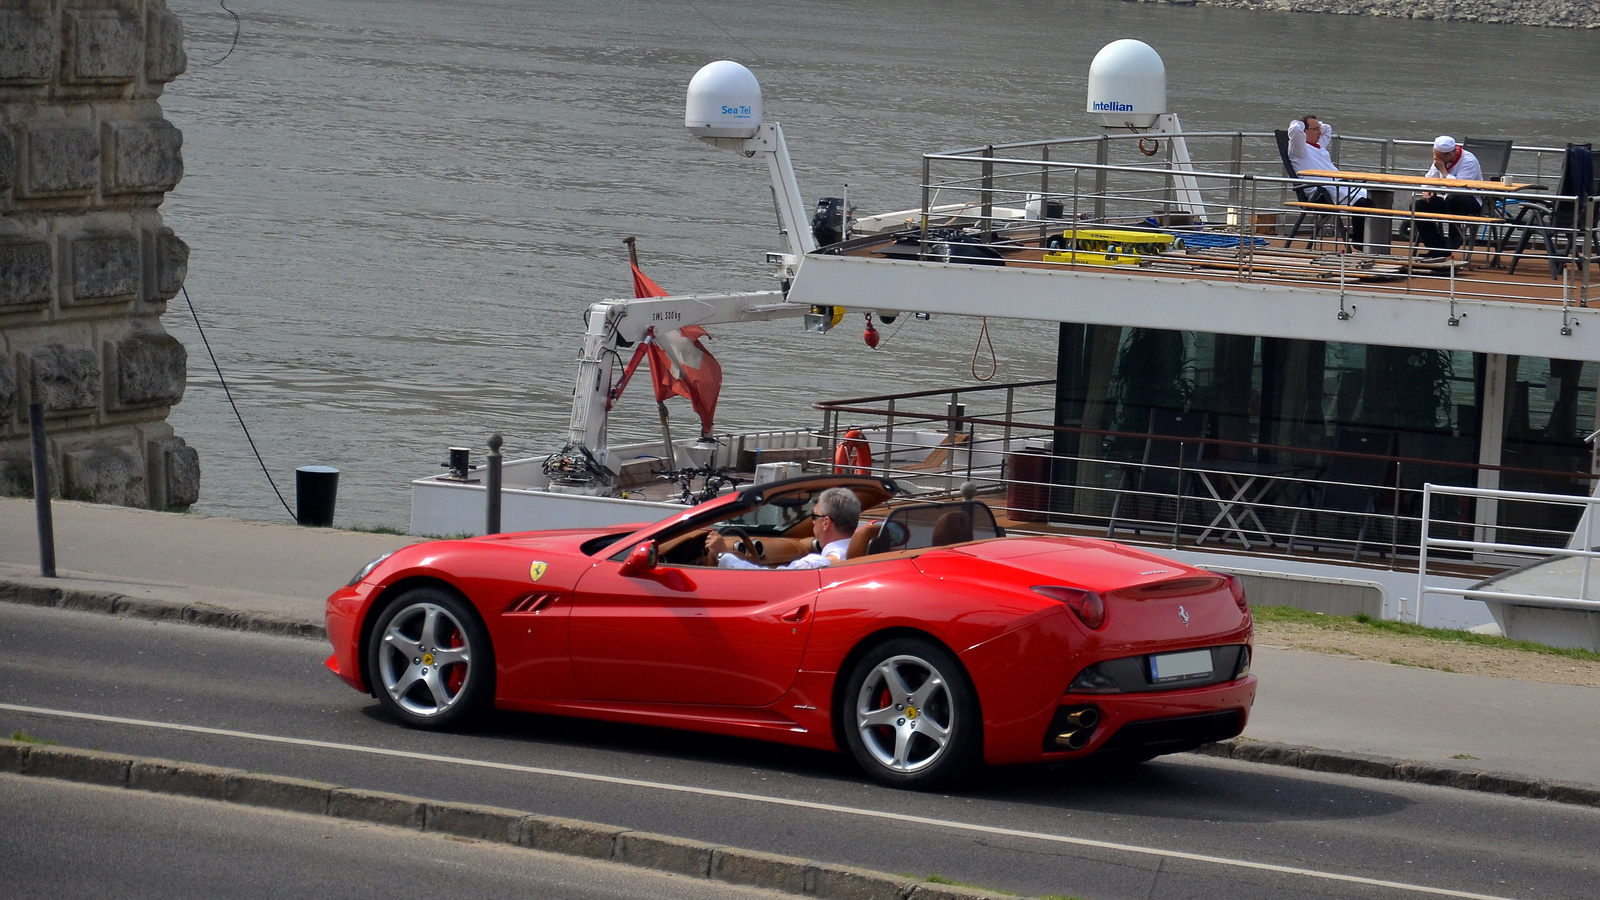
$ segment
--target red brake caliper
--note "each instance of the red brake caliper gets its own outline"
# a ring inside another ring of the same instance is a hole
[[[457,664],[450,665],[446,681],[447,686],[452,694],[458,693],[464,683],[468,668],[467,664]],[[450,649],[459,649],[465,644],[459,632],[453,632],[450,636]]]

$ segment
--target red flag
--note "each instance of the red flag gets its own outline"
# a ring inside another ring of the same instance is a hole
[[[631,264],[636,298],[657,297],[665,297],[670,295],[643,273],[636,264]]]
[[[655,397],[659,403],[674,395],[686,397],[702,422],[702,435],[710,435],[722,380],[721,366],[699,341],[709,335],[698,325],[656,333],[655,329],[645,338]],[[669,294],[639,270],[636,264],[631,264],[636,297],[665,297]]]

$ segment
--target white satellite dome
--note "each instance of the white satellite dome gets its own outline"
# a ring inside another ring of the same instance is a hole
[[[684,126],[695,136],[705,138],[753,138],[763,121],[762,95],[758,81],[749,69],[733,60],[718,60],[702,67],[688,84]]]
[[[1123,38],[1108,44],[1098,52],[1091,65],[1088,78],[1087,111],[1105,127],[1118,128],[1125,127],[1143,129],[1153,127],[1159,116],[1168,112],[1165,68],[1162,59],[1153,48],[1141,41]]]

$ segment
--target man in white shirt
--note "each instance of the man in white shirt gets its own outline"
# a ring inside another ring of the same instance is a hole
[[[813,569],[844,561],[847,557],[850,542],[859,522],[861,504],[855,493],[841,486],[823,491],[813,509],[812,516],[813,535],[821,549],[781,566],[772,567],[787,569]],[[754,569],[764,568],[728,551],[726,539],[723,535],[713,532],[706,537],[706,551],[723,568]]]
[[[1461,147],[1450,135],[1440,135],[1434,142],[1432,167],[1427,171],[1427,177],[1455,180],[1482,180],[1482,168],[1475,155]],[[1444,213],[1455,215],[1482,215],[1482,200],[1477,196],[1461,194],[1440,195],[1431,192],[1422,194],[1415,202],[1417,212]],[[1430,248],[1426,256],[1430,258],[1444,258],[1463,243],[1464,228],[1452,225],[1448,230],[1441,228],[1438,222],[1419,221],[1416,226],[1421,243]]]
[[[1338,167],[1331,158],[1331,146],[1334,135],[1331,126],[1311,114],[1292,121],[1288,127],[1288,155],[1296,173],[1305,170],[1337,171]],[[1320,200],[1342,205],[1370,207],[1372,204],[1365,190],[1324,179],[1307,178],[1307,182],[1321,186],[1318,193],[1325,192],[1327,200]],[[1365,216],[1351,216],[1351,240],[1358,247],[1363,246],[1366,220]]]

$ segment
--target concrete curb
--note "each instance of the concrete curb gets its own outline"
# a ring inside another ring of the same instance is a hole
[[[1487,771],[1398,758],[1342,752],[1237,738],[1230,741],[1204,746],[1192,752],[1200,755],[1361,777],[1424,784],[1600,808],[1600,786],[1538,778],[1510,773]]]
[[[1236,739],[1191,751],[1200,755],[1384,780],[1395,780],[1600,808],[1600,786],[1409,760],[1242,739]],[[0,602],[93,612],[158,621],[170,621],[242,631],[321,640],[327,639],[324,625],[263,614],[229,611],[161,601],[129,598],[120,594],[48,587],[23,582],[0,580]],[[601,858],[613,858],[609,845]]]
[[[247,632],[321,640],[326,640],[325,623],[293,619],[269,614],[151,599],[132,598],[115,592],[92,591],[41,585],[22,581],[0,580],[0,602],[97,613],[156,621],[175,622]]]
[[[919,882],[912,878],[557,817],[532,815],[516,810],[462,803],[448,803],[216,767],[0,739],[0,772],[149,791],[304,814],[322,815],[534,849],[734,884],[835,900],[1021,900],[1012,895],[946,884]]]

